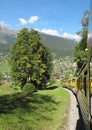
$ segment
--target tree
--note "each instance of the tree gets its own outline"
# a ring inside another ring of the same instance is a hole
[[[22,89],[24,86],[28,86],[28,82],[29,84],[33,84],[36,88],[37,89],[43,89],[46,84],[50,79],[51,74],[52,70],[52,66],[51,55],[50,51],[41,43],[41,39],[40,36],[37,31],[36,31],[32,29],[29,31],[28,29],[24,28],[19,32],[16,40],[13,44],[10,51],[10,55],[11,55],[10,59],[11,73],[13,80],[21,86]]]
[[[78,72],[84,63],[86,61],[84,59],[88,58],[87,57],[85,50],[87,47],[87,40],[88,30],[89,16],[89,12],[87,9],[84,13],[84,14],[81,20],[82,30],[76,33],[81,36],[81,41],[76,45],[74,54],[76,63],[77,63],[77,72]]]

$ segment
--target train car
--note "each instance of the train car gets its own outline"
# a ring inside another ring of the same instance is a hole
[[[84,68],[83,67],[83,71],[82,69],[77,79],[77,97],[81,112],[84,123],[85,129],[87,130],[91,130],[91,97],[90,84],[89,67],[87,63]]]
[[[90,19],[89,21],[88,36],[87,48],[86,51],[87,55],[87,59],[83,65],[78,75],[77,82],[77,97],[81,112],[82,116],[84,122],[85,130],[92,130],[92,0],[91,0],[90,7],[90,15],[89,19]]]

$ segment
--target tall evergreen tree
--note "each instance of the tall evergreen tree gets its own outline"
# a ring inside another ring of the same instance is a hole
[[[42,89],[46,84],[49,81],[52,70],[52,66],[51,55],[48,49],[41,43],[41,39],[40,36],[37,31],[36,31],[32,29],[29,31],[28,29],[24,28],[19,32],[15,43],[13,43],[13,44],[10,51],[11,56],[10,59],[11,70],[11,74],[13,78],[16,83],[20,84],[21,88],[23,88],[26,84],[31,83],[38,89]]]
[[[83,60],[86,59],[87,56],[85,50],[87,47],[87,40],[88,30],[89,16],[89,12],[87,9],[84,13],[84,14],[81,20],[82,30],[76,33],[81,36],[81,40],[80,41],[75,48],[74,57],[75,55],[75,61],[77,64],[77,72],[80,70],[85,61]]]

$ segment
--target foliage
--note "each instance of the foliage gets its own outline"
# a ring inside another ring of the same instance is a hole
[[[46,84],[49,81],[52,70],[52,66],[51,55],[48,49],[42,44],[40,40],[41,40],[40,36],[39,36],[38,32],[32,29],[29,31],[28,29],[24,28],[19,32],[16,40],[12,46],[10,51],[11,57],[10,56],[11,73],[12,76],[14,81],[20,85],[22,89],[26,83],[33,83],[33,84],[36,88],[37,89],[42,89]]]
[[[76,45],[74,54],[76,63],[77,63],[77,73],[79,71],[85,61],[86,60],[83,60],[87,58],[87,54],[85,50],[87,47],[87,40],[88,28],[89,16],[89,12],[87,9],[84,13],[84,14],[81,20],[82,30],[76,33],[81,36],[81,41]]]
[[[32,83],[26,83],[23,88],[23,90],[25,93],[26,94],[32,94],[35,90],[36,92],[35,87]]]
[[[77,46],[75,48],[75,60],[77,64],[77,71],[79,71],[82,66],[87,55],[86,54],[85,50],[81,49],[81,42],[79,42]]]

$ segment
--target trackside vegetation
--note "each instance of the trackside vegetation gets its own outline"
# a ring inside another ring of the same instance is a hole
[[[40,90],[34,93],[30,94],[23,93],[23,92],[18,86],[18,90],[12,88],[12,85],[11,87],[7,85],[1,85],[0,88],[0,130],[58,130],[62,128],[63,124],[63,120],[67,107],[69,110],[69,93],[60,87],[58,87],[58,83],[56,83],[57,85],[56,87],[55,84],[54,84],[46,90]]]
[[[26,29],[28,28],[23,28],[18,34],[16,41],[13,43],[10,52],[10,67],[12,79],[13,79],[15,83],[19,85],[22,89],[25,88],[25,89],[28,88],[30,89],[30,87],[34,89],[44,89],[44,87],[46,87],[47,82],[49,82],[52,71],[52,57],[50,52],[48,48],[44,46],[41,42],[41,40],[40,36],[37,31],[32,29],[30,30]]]
[[[77,64],[77,67],[76,72],[77,74],[80,69],[81,69],[82,65],[86,62],[84,61],[87,61],[87,54],[86,50],[87,46],[87,40],[88,30],[89,16],[89,12],[87,9],[84,13],[84,14],[81,20],[82,30],[76,33],[81,36],[81,38],[80,43],[79,41],[75,48],[74,55],[74,59]]]

